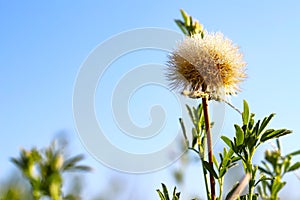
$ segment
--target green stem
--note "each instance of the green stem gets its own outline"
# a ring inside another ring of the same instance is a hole
[[[204,164],[204,159],[201,159],[202,165],[203,173],[205,184],[206,192],[207,196],[207,200],[211,199],[210,198],[209,193],[209,187],[208,183],[207,172],[205,168],[204,167],[203,162]]]
[[[204,164],[205,159],[204,154],[205,156],[205,149],[206,149],[204,145],[205,144],[203,144],[199,141],[198,142],[198,153],[201,161],[203,173],[205,185],[206,190],[207,200],[208,200],[212,199],[210,197],[209,187],[208,180],[207,174],[208,175],[207,171],[204,167],[204,166],[203,162]],[[206,137],[206,135],[204,135],[203,141],[205,141]],[[201,143],[203,146],[201,151],[201,145],[200,147]],[[198,140],[202,140],[201,139],[199,136]]]
[[[251,178],[249,182],[249,200],[252,200],[253,199],[254,189],[253,179],[253,175],[251,175]]]
[[[258,168],[257,165],[255,168],[252,163],[252,159],[254,152],[255,151],[253,151],[249,153],[249,159],[247,160],[245,172],[247,173],[245,174],[250,173],[250,177],[251,177],[249,181],[248,196],[248,200],[252,200],[253,198],[255,186],[255,180],[256,172]]]
[[[219,199],[222,200],[223,188],[223,186],[224,178],[219,178]]]
[[[212,141],[212,137],[210,129],[210,123],[208,107],[208,98],[209,97],[206,96],[202,97],[203,113],[204,113],[205,127],[207,138],[208,156],[208,160],[209,164],[213,169],[213,158]],[[215,192],[215,180],[212,173],[210,173],[210,179],[211,199],[214,200],[216,199]]]

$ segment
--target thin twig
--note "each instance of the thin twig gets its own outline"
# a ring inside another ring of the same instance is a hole
[[[238,112],[238,113],[242,115],[242,112],[236,107],[232,104],[226,100],[224,99],[219,99],[222,101]]]
[[[182,92],[182,95],[187,96],[190,98],[196,99],[203,98],[203,97],[208,95],[207,93],[199,91],[193,91],[193,92],[185,90],[185,91]],[[213,95],[209,95],[209,97],[213,100],[218,101],[222,101],[228,105],[240,114],[242,114],[242,112],[236,107],[228,101],[225,99],[218,96],[219,97],[214,97]]]
[[[188,149],[193,151],[199,155],[200,154],[199,151],[198,151],[195,149],[191,147],[188,147]]]

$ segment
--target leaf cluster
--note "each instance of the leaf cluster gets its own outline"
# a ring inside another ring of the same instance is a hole
[[[180,10],[183,20],[176,19],[175,22],[177,25],[186,36],[191,36],[195,34],[201,34],[202,38],[204,37],[204,33],[202,24],[199,23],[198,20],[193,20],[192,16],[190,16],[182,9]]]
[[[160,198],[160,200],[179,200],[180,196],[180,192],[178,192],[176,191],[176,187],[174,187],[172,195],[172,197],[169,196],[169,193],[167,188],[165,184],[161,183],[162,187],[162,191],[158,189],[156,190]]]
[[[62,176],[64,172],[79,171],[90,171],[91,168],[87,166],[78,164],[84,158],[83,155],[77,155],[73,157],[68,158],[64,155],[63,148],[58,147],[55,142],[52,142],[50,146],[44,149],[39,150],[35,148],[28,150],[22,149],[18,158],[11,158],[11,160],[21,171],[25,179],[28,180],[31,186],[33,198],[35,199],[39,199],[45,196],[51,197],[53,200],[57,200],[64,199],[62,192],[63,178]]]
[[[225,136],[221,136],[222,140],[242,159],[244,164],[248,171],[253,169],[248,169],[247,162],[249,165],[251,161],[252,163],[252,158],[257,148],[263,143],[269,140],[283,136],[292,133],[292,130],[282,129],[269,129],[265,130],[271,119],[276,115],[273,113],[266,117],[262,120],[255,122],[254,118],[255,114],[253,113],[250,114],[248,103],[244,100],[244,109],[242,113],[242,119],[243,125],[239,126],[238,124],[234,124],[235,130],[235,137],[231,140]]]
[[[262,162],[262,166],[257,167],[261,173],[261,186],[258,187],[258,191],[262,198],[266,200],[278,199],[278,194],[281,189],[285,186],[286,182],[282,180],[285,174],[296,170],[300,168],[300,162],[296,162],[292,165],[292,157],[297,156],[295,155],[300,155],[300,150],[290,153],[284,156],[282,154],[281,146],[279,141],[280,140],[276,139],[277,149],[271,151],[267,150],[265,154],[264,160]]]

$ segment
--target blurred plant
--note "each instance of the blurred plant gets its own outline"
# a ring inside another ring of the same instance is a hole
[[[38,150],[37,148],[33,148],[30,150],[21,149],[19,158],[11,158],[11,160],[21,171],[24,177],[30,184],[32,192],[33,199],[38,200],[45,196],[50,198],[54,200],[71,199],[76,198],[71,194],[63,195],[62,189],[63,183],[63,174],[66,172],[74,172],[78,171],[82,172],[86,172],[91,170],[91,168],[87,166],[78,164],[84,158],[83,155],[77,155],[66,159],[62,147],[57,146],[55,141],[53,141],[50,146],[44,149]]]
[[[282,180],[284,175],[287,173],[292,172],[300,168],[300,162],[292,163],[291,161],[293,156],[300,155],[300,150],[290,153],[285,156],[281,155],[282,150],[281,147],[280,142],[277,138],[276,142],[277,148],[271,151],[267,150],[265,153],[265,160],[262,161],[263,166],[258,167],[261,173],[261,186],[262,187],[258,186],[258,191],[262,198],[266,200],[278,199],[278,194],[280,190],[284,187],[286,183]]]
[[[22,199],[31,200],[33,199],[31,193],[30,187],[28,183],[23,179],[21,179],[20,175],[18,172],[14,171],[12,173],[7,176],[5,180],[1,181],[0,186],[0,199],[3,200],[18,200]]]
[[[172,199],[170,198],[168,190],[166,186],[164,186],[166,185],[162,183],[162,191],[161,191],[158,189],[156,190],[159,195],[160,199],[163,200],[179,200],[180,196],[180,192],[176,192],[176,187],[174,187],[172,195]]]

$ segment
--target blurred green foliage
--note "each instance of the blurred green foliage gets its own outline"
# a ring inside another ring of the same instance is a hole
[[[180,192],[178,192],[176,191],[176,187],[174,187],[172,195],[172,197],[169,196],[169,193],[167,187],[166,188],[165,184],[162,183],[161,186],[162,184],[162,191],[158,189],[156,190],[160,198],[160,200],[179,200],[180,196]]]
[[[300,168],[300,162],[292,163],[292,158],[297,155],[300,155],[300,150],[290,153],[284,156],[282,154],[282,150],[279,139],[276,139],[277,148],[271,151],[267,150],[265,153],[265,158],[262,162],[262,166],[257,167],[261,173],[261,179],[260,177],[261,184],[258,188],[259,193],[264,200],[269,200],[278,199],[278,195],[281,189],[285,186],[286,182],[283,180],[283,176],[287,173],[292,172]]]
[[[73,194],[63,194],[62,189],[64,183],[63,174],[67,172],[86,172],[91,171],[91,167],[79,164],[79,162],[83,160],[83,155],[78,155],[68,158],[65,155],[63,151],[64,147],[57,145],[57,141],[53,141],[48,147],[41,149],[33,148],[29,150],[21,149],[20,152],[20,156],[15,158],[11,158],[12,163],[14,163],[21,172],[22,175],[29,184],[29,190],[26,190],[26,199],[31,199],[38,200],[44,197],[48,197],[53,200],[74,199],[79,199],[79,197]],[[1,195],[1,199],[24,199],[18,197],[24,195],[21,191],[25,187],[20,184],[12,186],[8,185],[7,189],[3,190]]]

